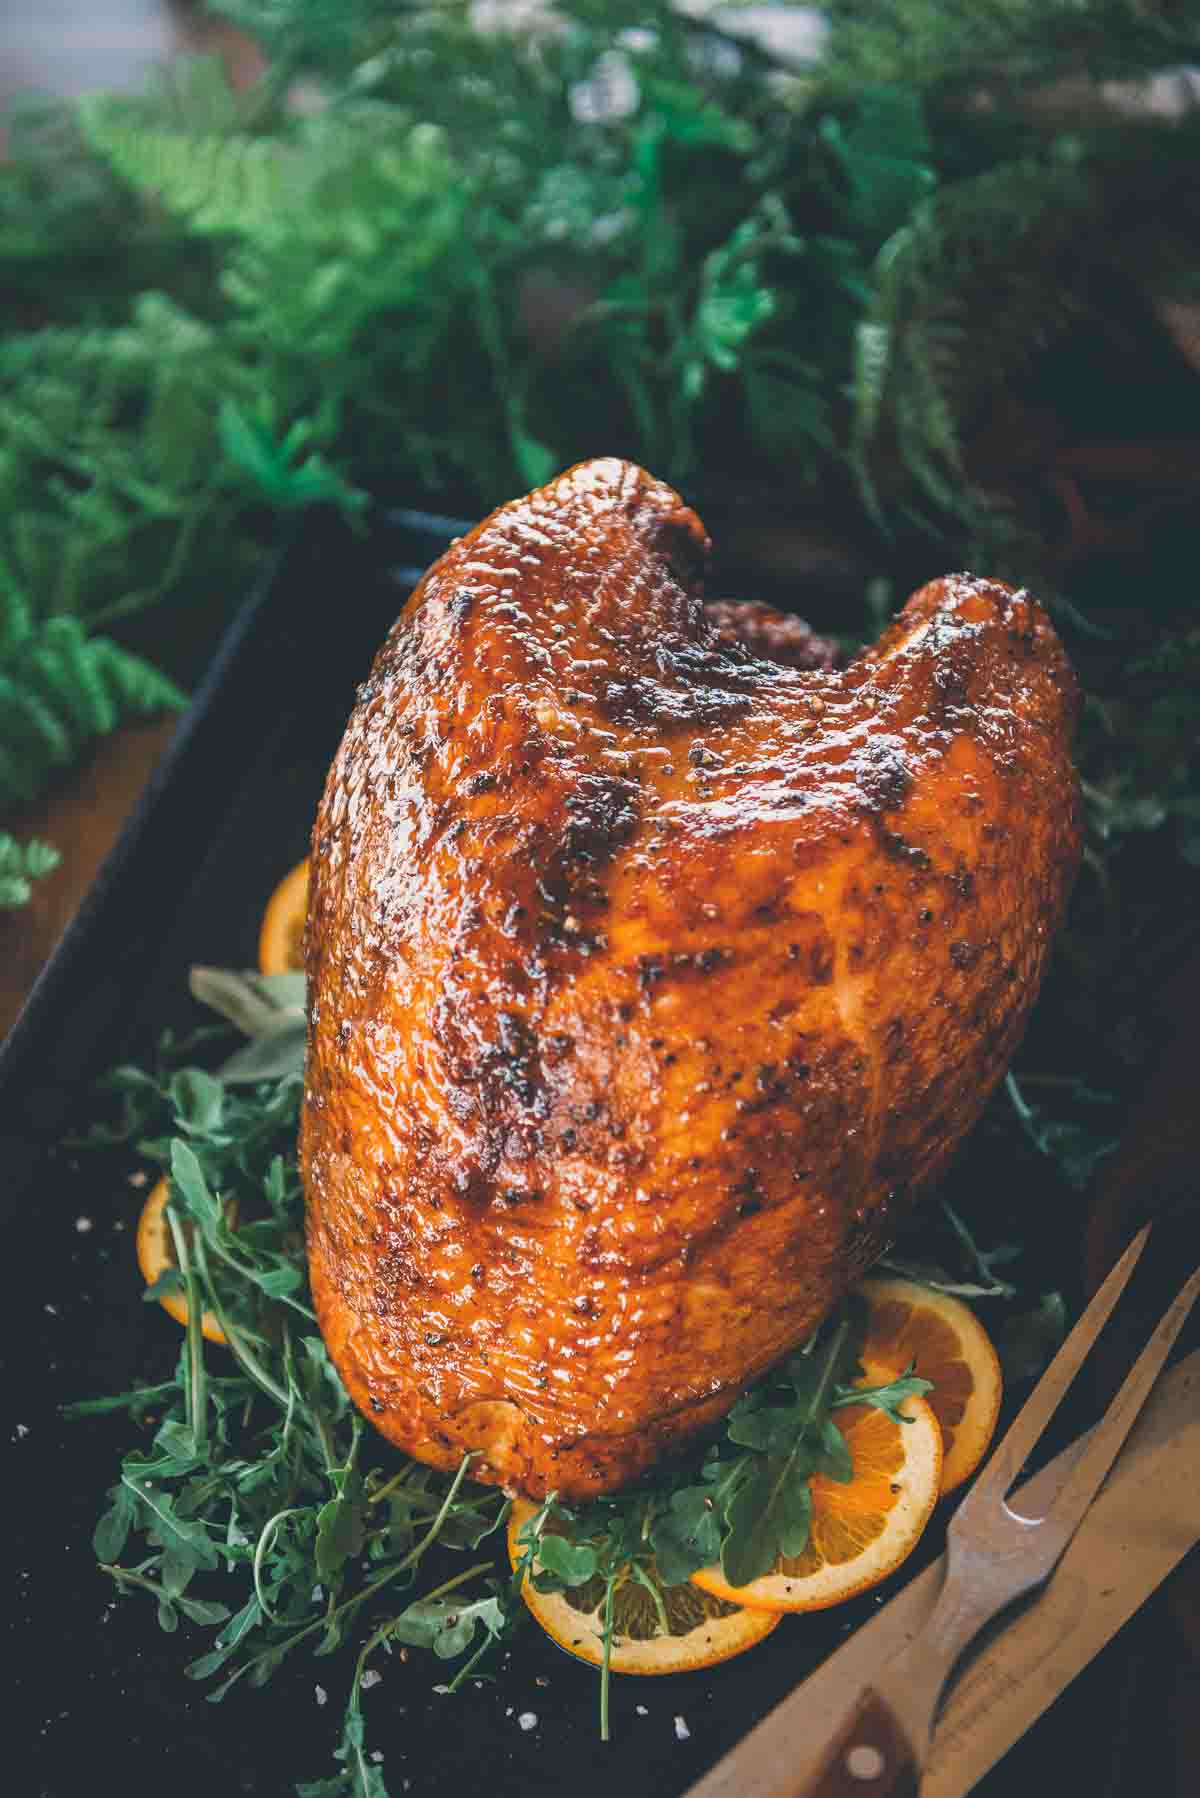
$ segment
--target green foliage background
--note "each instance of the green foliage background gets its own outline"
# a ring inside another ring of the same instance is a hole
[[[1190,860],[1200,859],[1191,763],[1200,660],[1187,588],[1170,579],[1090,585],[1056,553],[1062,518],[978,453],[1034,381],[1046,406],[1092,436],[1111,359],[1140,370],[1172,416],[1113,420],[1099,435],[1169,434],[1196,412],[1197,378],[1160,325],[1162,303],[1200,298],[1200,107],[1169,117],[1105,105],[1095,84],[1200,60],[1197,9],[1135,0],[996,0],[947,7],[936,0],[833,0],[822,52],[800,67],[774,57],[723,8],[719,27],[656,0],[565,0],[551,14],[491,7],[491,29],[462,0],[208,0],[267,49],[271,72],[247,95],[234,94],[213,59],[177,64],[146,94],[14,105],[0,178],[0,806],[11,813],[121,716],[175,704],[286,517],[321,503],[360,517],[376,495],[437,495],[447,509],[477,513],[598,450],[630,454],[686,488],[730,479],[776,510],[828,518],[885,573],[965,564],[1027,582],[1058,606],[1094,700],[1085,738],[1098,866],[1115,840],[1165,826]],[[1154,718],[1128,696],[1131,659]]]

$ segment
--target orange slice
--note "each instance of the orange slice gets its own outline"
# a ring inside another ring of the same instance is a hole
[[[610,1670],[615,1673],[657,1675],[706,1668],[743,1652],[771,1633],[780,1617],[765,1610],[748,1610],[689,1584],[671,1587],[657,1586],[657,1597],[630,1573],[615,1588]],[[539,1593],[526,1576],[521,1595],[537,1623],[567,1652],[598,1667],[603,1663],[605,1583],[598,1578],[566,1593]],[[514,1502],[508,1525],[508,1552],[515,1568],[525,1551],[519,1532],[539,1508],[525,1499]]]
[[[269,900],[262,919],[259,938],[259,965],[261,973],[269,975],[304,970],[303,943],[308,896],[308,859],[295,866],[276,887]]]
[[[165,1271],[178,1265],[171,1230],[165,1214],[165,1208],[169,1193],[169,1180],[164,1176],[153,1187],[144,1205],[137,1228],[136,1245],[138,1264],[147,1285],[153,1284]],[[175,1321],[186,1328],[188,1320],[188,1307],[183,1293],[170,1293],[160,1299],[162,1306]],[[227,1340],[214,1314],[207,1309],[203,1313],[201,1326],[203,1337],[216,1344],[225,1345]]]
[[[834,1411],[834,1419],[850,1450],[855,1477],[844,1485],[817,1474],[811,1479],[812,1509],[810,1540],[801,1556],[781,1558],[773,1571],[741,1588],[729,1586],[718,1562],[693,1574],[693,1583],[714,1596],[775,1612],[824,1609],[864,1592],[890,1575],[916,1546],[939,1496],[942,1458],[940,1430],[930,1405],[920,1397],[904,1399],[901,1414],[910,1420],[902,1425],[872,1405],[850,1405]],[[890,1377],[886,1368],[868,1366],[866,1384],[881,1385]]]
[[[933,1390],[926,1396],[942,1430],[943,1452],[942,1493],[956,1489],[975,1471],[987,1450],[997,1423],[1002,1395],[1002,1376],[996,1349],[972,1310],[958,1298],[939,1293],[911,1280],[897,1277],[874,1277],[864,1281],[858,1290],[869,1306],[869,1323],[862,1355],[897,1376],[913,1363],[917,1374],[933,1382]]]

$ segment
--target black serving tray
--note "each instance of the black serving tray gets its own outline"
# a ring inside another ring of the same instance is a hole
[[[330,1777],[351,1662],[294,1655],[264,1691],[237,1689],[217,1708],[182,1673],[204,1637],[185,1623],[176,1636],[158,1632],[149,1599],[117,1596],[95,1565],[90,1538],[131,1430],[124,1416],[66,1423],[59,1410],[68,1400],[122,1390],[174,1362],[180,1337],[158,1306],[142,1304],[131,1235],[143,1194],[128,1183],[129,1161],[73,1153],[63,1142],[95,1116],[94,1079],[115,1062],[150,1058],[163,1026],[196,1021],[185,987],[190,964],[253,965],[260,907],[277,878],[303,855],[326,768],[373,653],[419,574],[462,526],[423,513],[387,512],[357,539],[327,519],[303,530],[232,627],[155,777],[0,1053],[0,1145],[4,1175],[5,1542],[16,1587],[8,1609],[0,1789],[16,1798],[74,1798],[97,1787],[131,1795],[284,1795],[299,1781]],[[443,1670],[429,1657],[380,1660],[384,1680],[365,1697],[370,1747],[381,1751],[389,1798],[413,1794],[668,1798],[683,1791],[942,1545],[938,1525],[897,1580],[847,1607],[786,1622],[759,1648],[716,1670],[662,1679],[613,1681],[613,1743],[597,1741],[597,1677],[528,1627],[491,1678],[446,1699],[432,1691]],[[1065,1723],[1077,1779],[1095,1740],[1069,1696],[977,1790],[1001,1798],[1052,1764]],[[820,626],[830,589],[790,596]]]

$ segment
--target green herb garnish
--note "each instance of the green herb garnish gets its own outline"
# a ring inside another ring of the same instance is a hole
[[[119,1118],[91,1133],[98,1144],[128,1143],[170,1171],[168,1218],[178,1263],[167,1278],[188,1297],[188,1327],[173,1379],[71,1406],[74,1417],[125,1409],[142,1427],[94,1535],[96,1557],[121,1592],[153,1597],[161,1627],[174,1631],[181,1617],[215,1631],[211,1646],[187,1665],[189,1678],[218,1681],[208,1695],[215,1703],[240,1681],[261,1686],[298,1647],[322,1656],[354,1647],[356,1656],[334,1780],[302,1788],[311,1793],[383,1794],[382,1774],[366,1753],[360,1691],[369,1656],[392,1643],[421,1648],[444,1660],[466,1657],[442,1690],[452,1693],[522,1616],[521,1582],[537,1556],[542,1590],[594,1587],[608,1623],[600,1692],[602,1735],[608,1737],[608,1666],[616,1593],[633,1581],[660,1620],[694,1570],[717,1559],[732,1582],[745,1583],[806,1546],[813,1473],[848,1482],[854,1470],[833,1415],[841,1405],[869,1402],[897,1417],[904,1398],[930,1386],[911,1372],[877,1389],[855,1386],[865,1307],[847,1300],[816,1336],[734,1405],[720,1436],[626,1493],[574,1507],[548,1500],[523,1533],[524,1559],[510,1578],[491,1555],[456,1568],[501,1528],[510,1508],[501,1492],[471,1482],[468,1456],[452,1477],[409,1460],[362,1423],[317,1335],[307,1287],[295,1142],[302,1082],[289,1032],[303,1012],[303,979],[196,970],[192,989],[251,1039],[215,1075],[179,1061],[200,1042],[217,1049],[212,1032],[167,1045],[156,1072],[120,1067],[103,1084],[118,1103]],[[206,1575],[237,1575],[239,1608],[207,1595]],[[226,1338],[228,1350],[206,1348],[198,1323],[211,1309]],[[277,1062],[273,1074],[246,1081],[247,1052],[258,1056],[257,1073]]]

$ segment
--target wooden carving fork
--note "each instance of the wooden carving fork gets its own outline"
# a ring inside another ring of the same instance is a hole
[[[948,1527],[945,1581],[932,1615],[911,1642],[864,1691],[815,1779],[800,1786],[780,1778],[778,1798],[912,1798],[917,1792],[943,1687],[966,1646],[999,1611],[1048,1580],[1118,1453],[1200,1291],[1200,1267],[1193,1273],[1161,1320],[1043,1518],[1027,1520],[1008,1509],[1005,1498],[1107,1321],[1141,1254],[1150,1230],[1148,1224],[1131,1243],[1083,1314],[980,1475]]]

